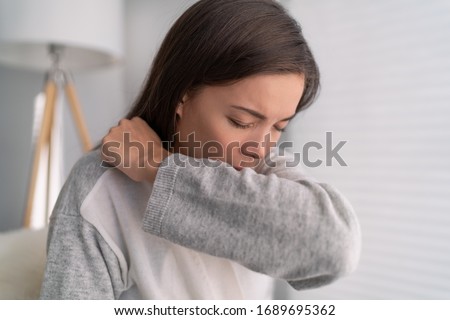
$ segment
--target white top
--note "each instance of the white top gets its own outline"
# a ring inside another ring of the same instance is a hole
[[[120,298],[125,299],[271,299],[273,291],[273,279],[268,276],[250,270],[233,261],[201,253],[178,245],[143,231],[142,224],[145,210],[152,187],[152,183],[140,183],[130,184],[130,180],[117,170],[109,170],[102,175],[86,198],[81,207],[80,214],[97,229],[117,256],[126,284],[126,289]],[[126,196],[131,193],[135,196]]]

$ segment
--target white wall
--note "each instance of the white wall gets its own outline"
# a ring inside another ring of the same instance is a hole
[[[128,0],[126,3],[126,44],[127,51],[126,62],[126,97],[128,104],[131,104],[140,90],[155,55],[164,37],[171,26],[182,13],[191,5],[197,1],[193,0],[171,0],[167,1],[149,0]]]
[[[28,167],[31,155],[30,144],[32,116],[32,103],[35,92],[39,91],[43,81],[38,74],[10,69],[0,66],[0,165],[0,230],[5,230],[18,227],[20,225],[24,209]]]
[[[363,234],[363,250],[359,268],[355,274],[324,288],[299,292],[287,288],[285,293],[289,298],[308,299],[450,299],[450,293],[450,41],[450,7],[448,1],[390,0],[373,1],[367,0],[317,1],[298,0],[286,1],[292,13],[300,22],[315,55],[322,73],[322,93],[316,104],[293,122],[288,134],[297,147],[309,141],[325,142],[325,132],[333,131],[333,141],[348,140],[341,153],[349,167],[341,167],[335,162],[332,167],[307,168],[309,172],[322,180],[333,184],[343,191],[353,204],[360,220]],[[324,157],[324,152],[315,152],[313,157]]]

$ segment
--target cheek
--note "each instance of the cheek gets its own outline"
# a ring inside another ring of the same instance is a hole
[[[239,153],[239,138],[236,134],[235,130],[226,126],[226,124],[222,124],[218,122],[215,123],[209,122],[208,125],[203,127],[206,131],[201,132],[201,142],[203,147],[202,149],[204,157],[219,159],[223,161],[229,162],[228,160],[236,157]]]
[[[240,161],[251,161],[252,158],[244,155],[241,149],[244,142],[247,141],[244,131],[241,133],[237,130],[229,129],[222,132],[218,132],[216,137],[216,141],[219,141],[222,147],[222,152],[218,158],[232,165],[240,166]]]
[[[218,154],[221,158],[225,151],[227,146],[231,141],[229,135],[224,128],[218,125],[213,125],[211,124],[208,129],[207,133],[202,141],[202,144],[208,143],[209,146],[213,145],[216,146],[218,151],[214,151],[220,154]],[[215,149],[211,149],[212,152]]]
[[[199,158],[207,157],[217,159],[231,163],[232,159],[240,157],[240,153],[239,146],[242,141],[246,141],[245,130],[239,130],[231,126],[225,116],[220,113],[192,112],[185,115],[180,121],[180,136],[186,141],[188,133],[195,132],[195,140],[200,143],[200,147],[198,147],[199,144],[189,144],[189,154]]]

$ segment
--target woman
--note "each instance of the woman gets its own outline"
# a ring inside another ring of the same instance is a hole
[[[277,2],[268,0],[202,0],[190,7],[170,29],[155,59],[144,87],[130,113],[103,138],[103,147],[92,151],[77,162],[62,190],[51,218],[46,272],[41,294],[41,298],[96,299],[272,299],[273,279],[283,279],[297,290],[324,285],[355,270],[360,250],[360,234],[358,222],[350,204],[335,188],[304,175],[299,167],[289,167],[290,155],[281,155],[274,146],[290,119],[313,102],[319,87],[319,71],[298,25]]]

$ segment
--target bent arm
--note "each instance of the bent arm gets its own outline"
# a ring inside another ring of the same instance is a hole
[[[265,168],[263,175],[247,168],[239,172],[224,162],[210,161],[215,167],[208,166],[203,163],[199,166],[193,166],[188,163],[189,158],[181,154],[174,154],[164,160],[157,174],[144,219],[144,230],[178,244],[201,252],[235,261],[252,270],[285,280],[295,289],[310,288],[329,283],[338,277],[349,273],[355,269],[358,262],[360,251],[360,232],[359,225],[351,205],[338,191],[329,185],[307,177],[297,168],[282,168],[283,160],[277,157],[277,168]]]

